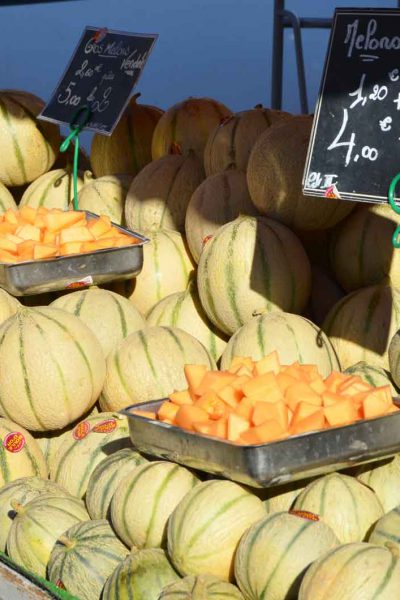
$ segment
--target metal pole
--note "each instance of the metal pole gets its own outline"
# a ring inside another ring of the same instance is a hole
[[[271,92],[271,107],[275,109],[281,109],[282,103],[282,89],[283,67],[283,49],[284,37],[283,16],[285,0],[274,0],[273,33],[272,73]]]

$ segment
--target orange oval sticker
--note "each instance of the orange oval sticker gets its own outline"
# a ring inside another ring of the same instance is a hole
[[[302,518],[313,521],[318,521],[320,520],[318,516],[314,513],[308,511],[300,510],[289,510],[288,512],[293,515]]]
[[[94,427],[92,431],[98,433],[109,433],[113,431],[117,428],[117,424],[116,419],[112,418],[104,421],[98,424]]]
[[[3,445],[6,450],[12,453],[16,453],[21,451],[24,447],[26,443],[26,440],[24,436],[21,432],[11,432],[4,438]]]
[[[202,241],[202,243],[203,249],[204,247],[207,243],[207,242],[214,236],[210,234],[210,235],[205,236]]]
[[[66,588],[61,580],[62,579],[58,579],[55,584],[56,586],[57,587],[61,589],[66,590]]]
[[[72,433],[74,439],[77,440],[81,440],[83,439],[89,434],[90,430],[90,425],[88,421],[83,421],[77,425],[74,429]]]

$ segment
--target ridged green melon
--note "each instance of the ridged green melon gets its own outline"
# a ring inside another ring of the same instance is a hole
[[[368,542],[372,544],[376,544],[380,546],[395,546],[400,553],[400,505],[398,505],[391,510],[386,512],[377,522],[369,535]]]
[[[347,368],[344,372],[351,375],[358,376],[371,386],[380,387],[389,385],[393,396],[395,396],[399,393],[393,384],[390,373],[379,367],[367,364],[365,361],[361,361]]]
[[[202,305],[210,320],[222,331],[231,335],[257,314],[281,310],[300,314],[307,304],[310,292],[311,280],[310,263],[299,240],[287,227],[273,220],[248,216],[242,216],[237,219],[221,227],[204,248],[199,261],[197,277],[199,293]]]
[[[60,429],[71,423],[87,412],[95,403],[101,391],[105,376],[105,359],[101,348],[94,334],[79,318],[59,309],[47,307],[38,307],[34,309],[21,307],[16,314],[0,326],[0,412],[11,419],[15,418],[22,426],[34,431],[43,431]]]
[[[400,389],[400,334],[399,332],[400,326],[397,326],[396,320],[395,322],[396,331],[390,341],[388,352],[388,360],[390,373],[393,380],[396,386]],[[393,327],[390,328],[393,330]]]
[[[323,522],[330,526],[342,543],[362,541],[366,538],[369,530],[383,514],[383,508],[375,492],[352,477],[337,473],[332,473],[316,480],[307,485],[297,498],[293,507],[296,511],[309,511],[318,515]]]
[[[102,519],[111,518],[110,509],[113,496],[117,488],[124,478],[133,471],[140,465],[148,462],[146,458],[131,448],[124,448],[113,453],[102,460],[96,467],[90,476],[85,496],[85,501],[87,509],[92,519]]]
[[[332,370],[340,370],[338,359],[328,338],[319,328],[310,321],[301,316],[282,312],[272,312],[253,318],[236,332],[229,341],[221,359],[221,369],[228,369],[234,356],[249,356],[254,360],[258,360],[276,349],[281,363],[288,365],[296,361],[306,364],[316,364],[322,376],[328,376]]]
[[[298,600],[397,600],[399,596],[400,582],[400,561],[397,556],[388,549],[365,543],[354,543],[340,546],[313,563],[305,575],[301,585]]]
[[[105,215],[109,217],[113,223],[120,224],[124,224],[124,210],[126,197],[132,180],[132,176],[127,174],[118,174],[105,176],[94,179],[90,179],[85,175],[85,182],[78,195],[78,201],[79,209],[88,211],[100,215]]]
[[[190,97],[169,108],[159,120],[155,128],[152,141],[152,158],[155,160],[165,155],[178,152],[184,154],[191,150],[195,152],[199,159],[203,161],[204,150],[211,131],[226,118],[233,114],[224,104],[209,98],[198,98]]]
[[[46,569],[52,549],[58,537],[73,525],[79,522],[88,520],[89,516],[86,511],[83,502],[77,498],[70,496],[65,497],[48,494],[43,494],[22,506],[16,501],[10,500],[15,514],[7,540],[7,552],[11,559],[19,565],[42,577],[46,577]]]
[[[0,180],[0,215],[10,208],[13,210],[17,210],[17,205],[11,193],[4,184]]]
[[[368,464],[364,467],[361,467],[357,474],[357,479],[374,490],[382,505],[385,513],[390,511],[400,504],[400,455],[396,455],[395,457]]]
[[[202,307],[198,294],[195,280],[194,279],[189,282],[187,290],[183,292],[179,292],[170,295],[158,302],[150,311],[147,317],[147,323],[151,326],[156,326],[177,327],[184,330],[200,341],[205,347],[215,361],[218,361],[226,346],[227,342],[226,336],[217,330],[214,325],[210,322]]]
[[[56,169],[48,172],[35,180],[25,191],[20,202],[20,206],[29,206],[33,208],[38,208],[42,207],[49,208],[57,208],[63,210],[67,210],[73,198],[73,178],[72,171],[67,169]],[[79,175],[78,180],[78,190],[82,188],[83,184],[83,179]]]
[[[232,584],[222,581],[215,577],[210,575],[200,575],[196,577],[188,576],[175,583],[171,584],[165,588],[157,600],[243,600],[243,597],[238,588]]]
[[[235,557],[235,575],[237,583],[245,598],[261,600],[273,599],[280,600],[297,600],[298,589],[304,572],[310,564],[340,543],[331,528],[313,515],[280,512],[268,516],[252,526],[244,535],[241,540]]]
[[[79,523],[66,530],[58,539],[52,550],[47,568],[49,580],[58,585],[62,584],[67,591],[81,600],[98,600],[101,595],[105,582],[115,569],[127,556],[128,550],[118,539],[109,524],[106,520],[96,520]]]
[[[354,203],[333,199],[325,200],[302,195],[302,180],[312,123],[312,117],[308,114],[293,117],[267,129],[259,137],[254,145],[249,158],[247,172],[247,179],[251,198],[260,213],[280,221],[291,228],[303,230],[318,230],[332,227],[350,213],[354,207]]]
[[[49,170],[54,163],[58,154],[60,139],[59,129],[56,125],[46,122],[37,120],[37,116],[44,106],[44,102],[36,96],[27,92],[12,90],[0,90],[0,115],[1,145],[0,181],[7,186],[19,186],[31,182]]]
[[[0,325],[10,317],[16,314],[21,306],[20,302],[14,297],[4,290],[0,288]]]
[[[215,127],[210,134],[204,152],[204,161],[206,172],[208,176],[221,172],[233,164],[239,170],[245,173],[252,148],[260,135],[268,128],[282,120],[291,118],[290,114],[283,111],[266,108],[258,104],[254,109],[246,110],[236,113]]]
[[[397,225],[396,215],[388,204],[366,204],[362,203],[348,218],[338,225],[331,240],[330,249],[331,263],[337,280],[342,287],[349,292],[370,285],[378,284],[384,281],[389,281],[393,287],[400,286],[400,254],[392,247],[392,237]]]
[[[228,481],[211,480],[201,483],[185,496],[170,517],[168,524],[168,553],[174,565],[181,575],[191,575],[210,574],[227,581],[233,579],[233,568],[234,556],[240,539],[244,532],[254,523],[265,516],[266,510],[261,500],[256,496],[238,484]]]
[[[163,112],[160,108],[135,102],[141,94],[135,94],[130,100],[128,105],[111,136],[95,134],[92,141],[90,159],[93,171],[96,177],[125,173],[135,175],[147,164],[151,161],[151,146],[154,129]]]
[[[125,476],[118,486],[112,498],[111,509],[112,524],[119,537],[130,547],[145,548],[163,547],[166,542],[166,528],[169,517],[184,496],[199,483],[198,478],[185,468],[173,463],[162,461],[155,461],[147,464],[139,465],[136,469]]]
[[[134,179],[127,194],[125,206],[125,220],[128,227],[132,230],[141,232],[148,230],[168,229],[178,231],[182,233],[185,231],[185,216],[188,204],[193,193],[205,178],[203,163],[193,152],[189,152],[186,156],[172,155],[165,156],[148,164]]]
[[[400,328],[400,289],[388,286],[384,285],[370,286],[353,292],[341,300],[331,309],[324,322],[322,328],[329,337],[339,359],[341,365],[344,370],[362,360],[370,365],[389,370],[388,346],[393,336]],[[391,372],[394,381],[397,386],[395,374]]]
[[[119,410],[129,405],[164,398],[174,391],[188,388],[184,372],[184,364],[203,364],[211,369],[215,368],[215,363],[203,345],[191,335],[181,329],[169,327],[149,327],[132,334],[120,344],[118,348],[107,357],[107,374],[100,401],[102,410]]]
[[[237,218],[240,214],[247,215],[257,215],[258,211],[252,203],[248,191],[246,177],[244,173],[235,169],[229,169],[223,172],[209,177],[194,191],[187,208],[185,220],[185,231],[189,249],[194,259],[198,264],[203,247],[209,238],[216,233],[221,226]]]
[[[22,505],[24,505],[35,498],[45,494],[58,495],[62,497],[71,495],[66,490],[54,482],[35,476],[21,477],[12,482],[2,486],[0,489],[0,551],[5,552],[6,548],[7,537],[13,521],[13,510],[10,501],[13,500]]]
[[[29,432],[18,424],[5,418],[0,417],[0,487],[6,484],[22,477],[31,476],[47,477],[47,468],[45,459],[38,444]]]
[[[101,413],[97,415],[88,417],[75,426],[73,430],[67,433],[59,447],[57,456],[51,465],[50,478],[64,487],[73,495],[82,498],[85,494],[91,474],[99,463],[110,454],[131,445],[127,420],[120,415],[112,413]]]
[[[142,549],[144,550],[134,551],[115,570],[107,581],[103,591],[102,600],[158,600],[161,593],[165,587],[179,579],[178,575],[170,563],[164,551],[160,549]]]
[[[142,314],[146,315],[155,304],[172,293],[184,291],[187,287],[193,267],[192,260],[185,244],[184,239],[180,233],[170,230],[144,231],[144,235],[150,239],[150,243],[144,245],[143,250],[144,264],[141,272],[134,282],[134,287],[129,297],[131,301]]]
[[[99,341],[105,357],[119,345],[122,340],[132,333],[146,326],[146,322],[140,313],[130,301],[122,296],[113,292],[95,287],[90,287],[89,289],[76,291],[62,296],[52,302],[50,306],[64,310],[78,317],[88,326]]]

